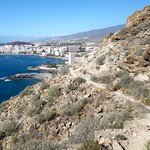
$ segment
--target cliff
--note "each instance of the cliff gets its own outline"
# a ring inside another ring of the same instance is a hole
[[[142,10],[133,14],[128,19],[127,25],[121,30],[116,33],[105,38],[103,42],[96,51],[84,55],[73,67],[63,66],[54,73],[53,76],[38,84],[28,87],[17,96],[11,98],[7,101],[0,104],[0,149],[5,150],[47,150],[51,149],[82,150],[88,149],[113,150],[136,150],[148,149],[150,145],[150,59],[150,17],[149,13],[150,7],[149,5]]]

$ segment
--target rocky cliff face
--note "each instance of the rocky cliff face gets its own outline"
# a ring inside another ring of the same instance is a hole
[[[148,6],[146,6],[143,10],[139,11],[137,11],[132,15],[129,17],[128,16],[127,22],[127,26],[126,24],[127,27],[136,26],[144,22],[145,22],[149,21],[150,13],[150,7]]]
[[[12,98],[4,103],[0,104],[0,149],[5,150],[24,150],[28,149],[33,150],[66,149],[66,150],[79,149],[81,150],[88,149],[124,150],[141,150],[149,146],[150,134],[150,48],[150,17],[149,13],[150,7],[149,5],[142,10],[129,17],[126,27],[113,35],[106,37],[97,50],[84,56],[72,67],[65,67],[59,68],[57,72],[50,78],[43,82],[27,88],[17,96]]]

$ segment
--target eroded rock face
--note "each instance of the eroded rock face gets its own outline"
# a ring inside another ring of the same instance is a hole
[[[127,20],[127,25],[126,26],[128,27],[133,26],[137,26],[139,24],[144,22],[145,21],[150,19],[150,5],[144,8],[144,9],[140,11],[136,11],[133,15],[129,16]]]

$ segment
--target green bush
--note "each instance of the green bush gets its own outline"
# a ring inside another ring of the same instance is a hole
[[[42,92],[45,88],[46,89],[49,87],[48,82],[47,84],[44,80],[41,84],[40,89]]]
[[[6,122],[2,125],[2,131],[6,133],[7,136],[9,136],[13,133],[18,132],[19,126],[17,122],[13,120],[12,121]]]
[[[148,141],[146,146],[147,150],[150,150],[150,140]]]
[[[121,78],[126,74],[127,74],[129,73],[125,70],[121,70],[117,72],[116,75],[117,78]]]
[[[119,80],[113,88],[115,90],[121,89],[122,88],[126,88],[129,84],[133,82],[134,80],[131,76],[130,77],[128,72],[125,72],[121,78],[120,81]]]
[[[6,101],[1,103],[0,104],[0,112],[4,112],[8,107],[8,102]]]
[[[118,134],[115,136],[116,141],[117,140],[127,140],[127,139],[124,135]]]
[[[32,106],[29,110],[28,108],[27,115],[27,116],[32,117],[36,115],[36,114],[40,114],[42,110],[41,109],[34,106]]]
[[[86,141],[82,144],[80,148],[76,149],[79,150],[103,150],[103,146],[100,144],[97,143],[99,142],[92,140],[88,141]]]
[[[86,80],[84,78],[80,77],[76,77],[73,81],[73,83],[81,84],[86,82]]]
[[[114,79],[115,78],[111,75],[107,74],[108,75],[104,75],[100,77],[98,77],[98,80],[105,84],[107,84],[111,83]]]
[[[140,98],[141,97],[142,99],[144,92],[146,97],[146,93],[144,91],[145,89],[142,82],[136,81],[134,81],[125,86],[125,88],[123,90],[124,93],[130,95],[131,95],[135,98]]]
[[[148,99],[143,100],[143,103],[149,106],[150,106],[150,98],[146,98]]]
[[[73,91],[78,89],[79,88],[79,84],[71,83],[70,82],[67,88],[69,91]]]
[[[115,78],[111,75],[107,74],[108,75],[104,75],[99,77],[95,76],[96,75],[91,76],[91,81],[98,83],[99,82],[106,84],[110,84],[114,79]]]
[[[88,73],[87,72],[85,69],[81,72],[84,74]]]
[[[55,118],[57,113],[55,112],[57,111],[51,110],[49,111],[47,111],[40,114],[39,115],[37,119],[40,124],[44,123],[45,121],[49,121],[54,119]]]
[[[53,101],[53,100],[61,95],[61,90],[59,86],[51,86],[48,91],[48,101]]]
[[[90,81],[96,82],[100,81],[99,80],[97,76],[93,75],[93,77],[92,75],[90,79],[92,80]]]
[[[42,110],[47,103],[47,102],[43,100],[40,100],[38,101],[33,104],[32,103],[32,107],[36,107],[38,109]]]
[[[4,131],[0,131],[0,140],[3,140],[5,138],[6,134]]]
[[[80,116],[82,114],[82,110],[83,110],[87,102],[87,100],[85,99],[78,101],[72,104],[71,104],[64,109],[64,114],[68,116]]]
[[[105,57],[106,56],[102,55],[96,59],[96,65],[103,65],[105,62]]]

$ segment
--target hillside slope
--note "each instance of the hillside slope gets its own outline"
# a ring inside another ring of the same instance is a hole
[[[149,150],[150,142],[150,56],[150,6],[147,6],[142,10],[135,13],[128,18],[127,24],[123,29],[111,36],[106,37],[104,41],[97,50],[84,56],[72,67],[67,66],[63,66],[51,77],[42,82],[27,88],[18,95],[5,102],[0,105],[0,149],[5,150],[47,150],[51,149],[62,150],[87,150],[85,149],[94,150],[141,150],[145,149]]]

